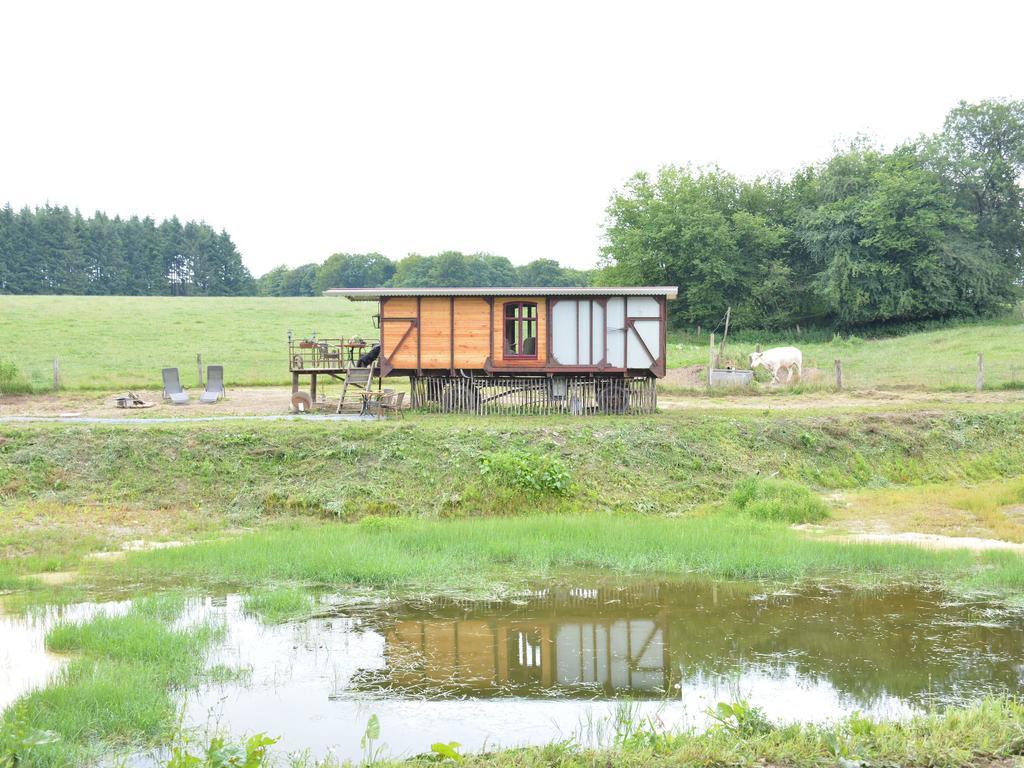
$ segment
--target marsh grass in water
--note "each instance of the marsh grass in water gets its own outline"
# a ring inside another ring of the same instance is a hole
[[[808,538],[785,524],[756,519],[747,515],[714,514],[681,518],[662,518],[639,515],[592,514],[575,516],[557,515],[471,520],[375,519],[363,524],[295,524],[268,528],[238,537],[179,548],[131,554],[123,561],[95,575],[120,581],[184,580],[193,583],[233,583],[255,587],[285,583],[316,585],[365,585],[377,587],[486,592],[504,588],[520,588],[533,581],[575,569],[598,569],[621,574],[700,575],[717,578],[786,581],[825,579],[864,583],[909,582],[942,582],[954,587],[1012,591],[1024,583],[1024,559],[1013,553],[974,554],[966,550],[934,551],[897,544],[853,544]]]
[[[794,524],[813,523],[819,522],[829,517],[829,509],[822,499],[804,486],[794,482],[754,477],[749,477],[738,482],[730,494],[723,508],[725,513],[743,514],[759,520]]]
[[[222,628],[204,624],[174,630],[170,625],[179,616],[184,604],[181,597],[150,597],[135,602],[124,616],[97,615],[83,622],[59,622],[46,633],[46,649],[71,656],[47,687],[28,693],[9,707],[0,719],[0,762],[20,748],[19,766],[62,766],[86,764],[102,755],[145,743],[155,743],[168,734],[174,725],[177,703],[175,693],[194,685],[203,675],[205,652],[222,634]],[[47,733],[53,737],[26,750],[19,742],[19,733]]]
[[[314,595],[307,591],[299,588],[286,586],[268,589],[263,589],[247,594],[243,601],[243,609],[248,614],[256,616],[268,624],[274,624],[308,616],[317,602]]]

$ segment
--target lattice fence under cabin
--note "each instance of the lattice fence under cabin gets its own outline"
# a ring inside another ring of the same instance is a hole
[[[621,379],[581,377],[411,377],[411,407],[448,413],[470,413],[482,415],[568,414],[573,415],[610,414],[653,414],[657,406],[656,380],[652,378]]]

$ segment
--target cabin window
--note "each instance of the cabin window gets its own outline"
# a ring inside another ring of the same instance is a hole
[[[504,357],[509,358],[537,359],[537,339],[538,319],[537,304],[530,302],[512,302],[504,304]]]

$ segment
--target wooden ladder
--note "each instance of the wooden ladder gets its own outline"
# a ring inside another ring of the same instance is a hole
[[[350,384],[354,387],[367,391],[372,390],[375,370],[375,366],[371,366],[364,368],[347,368],[342,390],[337,406],[336,413],[340,414],[344,403],[347,390]]]

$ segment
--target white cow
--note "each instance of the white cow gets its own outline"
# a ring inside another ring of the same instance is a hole
[[[792,382],[794,369],[796,371],[798,379],[802,378],[802,352],[796,347],[778,347],[759,352],[750,353],[750,369],[754,370],[757,366],[764,366],[772,375],[772,383],[780,383],[780,373],[784,368],[788,373],[785,384]]]

